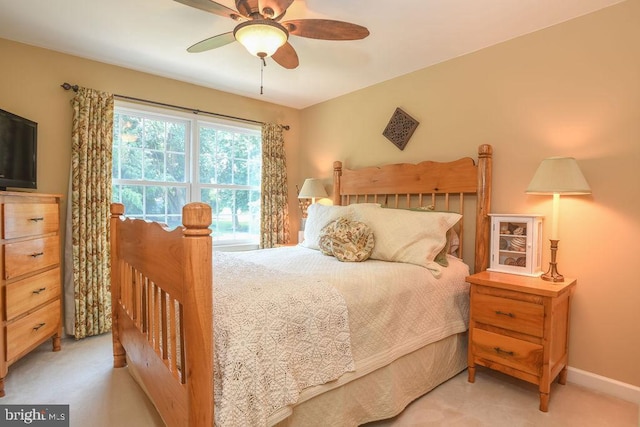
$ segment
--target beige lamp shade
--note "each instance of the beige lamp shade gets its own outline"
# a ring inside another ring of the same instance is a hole
[[[551,194],[578,195],[591,194],[591,190],[575,159],[571,157],[551,157],[543,160],[536,171],[526,190],[527,194]]]
[[[306,179],[298,195],[298,199],[307,199],[309,198],[315,201],[316,198],[324,198],[329,197],[320,179],[313,179],[309,178],[311,179]]]

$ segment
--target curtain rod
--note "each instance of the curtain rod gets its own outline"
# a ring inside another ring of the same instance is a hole
[[[155,105],[176,109],[192,112],[194,114],[204,114],[224,118],[258,124],[262,125],[265,124],[264,122],[228,115],[195,109],[187,107],[154,101],[138,98],[122,95],[114,94],[113,96],[121,99],[140,102]],[[68,90],[78,91],[79,87],[78,85],[72,85],[66,82],[60,85],[63,89]],[[284,130],[289,130],[291,126],[287,125],[281,125]]]

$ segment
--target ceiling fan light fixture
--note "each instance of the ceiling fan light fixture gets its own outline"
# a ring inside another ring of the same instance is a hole
[[[234,30],[234,36],[251,54],[262,58],[271,56],[283,45],[288,41],[288,31],[280,24],[272,20],[253,20],[238,25]]]

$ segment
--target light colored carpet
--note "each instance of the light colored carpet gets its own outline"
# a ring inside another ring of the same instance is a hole
[[[548,414],[538,411],[538,395],[536,386],[487,370],[478,369],[475,384],[468,383],[465,371],[414,402],[395,419],[367,424],[367,427],[449,426],[494,427],[636,427],[640,426],[638,405],[591,391],[569,383],[565,386],[553,384]],[[111,335],[107,334],[78,341],[63,339],[61,352],[52,353],[49,341],[10,367],[6,382],[6,397],[0,399],[0,404],[70,404],[70,425],[74,427],[153,427],[164,425],[152,405],[125,368],[112,369]]]

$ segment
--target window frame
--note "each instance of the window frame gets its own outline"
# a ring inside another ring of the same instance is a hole
[[[181,122],[186,123],[185,160],[185,182],[145,180],[143,174],[143,180],[112,178],[112,186],[119,185],[135,185],[186,188],[185,198],[186,202],[201,202],[201,189],[210,188],[241,190],[252,190],[261,193],[261,182],[257,185],[217,184],[204,183],[200,182],[200,130],[202,126],[261,138],[261,125],[225,119],[209,115],[200,115],[200,113],[177,110],[149,105],[116,100],[114,107],[114,113],[139,116],[152,120],[161,120]],[[259,248],[259,232],[260,225],[258,220],[257,233],[246,239],[216,239],[214,234],[214,249],[230,251],[254,249]],[[139,218],[150,216],[154,214],[147,214],[143,208],[143,215],[132,215]],[[216,221],[216,213],[212,210],[212,222]],[[143,197],[143,207],[146,201],[146,197]],[[165,206],[165,216],[167,211],[168,207]],[[114,123],[114,130],[118,123]]]

